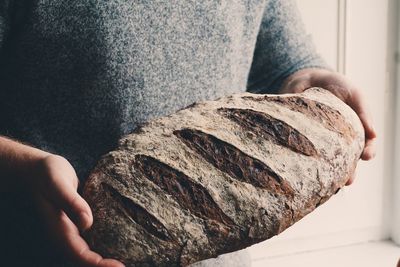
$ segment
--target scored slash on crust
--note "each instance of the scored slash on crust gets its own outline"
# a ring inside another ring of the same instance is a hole
[[[318,153],[313,143],[309,139],[294,128],[283,121],[277,119],[267,114],[250,109],[224,108],[218,108],[217,112],[223,116],[233,121],[239,125],[245,130],[253,132],[256,136],[265,138],[265,139],[296,152],[309,156],[318,156]]]
[[[133,167],[144,175],[148,179],[174,198],[181,207],[191,212],[195,215],[206,220],[210,219],[225,225],[234,225],[233,220],[227,216],[215,202],[207,190],[201,185],[195,182],[185,174],[152,157],[144,155],[136,155],[133,163]]]
[[[124,196],[118,192],[115,188],[111,186],[106,183],[101,183],[102,187],[105,192],[117,203],[119,209],[123,211],[128,217],[136,223],[143,227],[147,232],[156,237],[162,240],[167,241],[172,241],[172,238],[165,226],[155,217],[151,214],[144,208],[130,199]]]
[[[272,194],[280,194],[292,198],[294,194],[293,188],[279,175],[268,166],[261,161],[246,154],[242,151],[234,146],[214,136],[196,129],[185,128],[180,130],[176,130],[172,133],[184,142],[183,143],[191,149],[199,154],[207,161],[222,172],[226,173],[231,177],[241,182],[244,182],[252,185],[256,187],[266,189]]]
[[[275,103],[294,111],[301,113],[313,120],[317,121],[323,125],[327,129],[335,132],[342,136],[349,142],[350,142],[355,138],[356,134],[352,126],[348,123],[343,115],[339,111],[332,108],[327,105],[317,101],[298,96],[292,96],[288,97],[280,96],[268,96],[260,97],[256,98],[251,96],[244,96],[243,99],[255,101],[263,101]]]

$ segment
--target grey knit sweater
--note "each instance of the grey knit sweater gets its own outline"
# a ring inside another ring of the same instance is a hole
[[[80,1],[64,0],[0,0],[0,135],[5,135],[67,158],[75,168],[80,179],[84,181],[100,156],[113,148],[121,136],[130,132],[139,124],[153,118],[169,114],[194,102],[213,99],[226,95],[246,91],[260,93],[275,92],[287,76],[302,68],[326,66],[316,52],[304,30],[293,0],[162,0],[153,1],[139,0],[84,0]],[[225,257],[200,263],[195,266],[249,266],[249,256],[242,252]]]
[[[50,152],[59,154],[67,158],[75,168],[80,179],[84,180],[100,156],[114,147],[119,137],[132,131],[138,124],[159,116],[167,115],[196,101],[211,99],[238,92],[274,92],[289,74],[306,67],[325,67],[305,33],[294,2],[290,0],[185,0],[152,1],[140,0],[88,0],[82,1],[62,0],[1,0],[0,5],[0,135],[9,136]]]

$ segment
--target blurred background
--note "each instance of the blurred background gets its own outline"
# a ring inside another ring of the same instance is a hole
[[[400,84],[399,52],[400,48],[399,35],[399,28],[400,0],[296,0],[301,11],[307,30],[311,34],[319,52],[333,68],[347,76],[365,92],[366,99],[371,109],[378,135],[376,159],[369,162],[359,162],[356,181],[353,185],[345,188],[318,209],[278,236],[249,248],[254,267],[311,266],[351,266],[376,267],[395,266],[400,256],[400,152],[400,141],[395,137],[400,136],[400,95],[398,91]]]

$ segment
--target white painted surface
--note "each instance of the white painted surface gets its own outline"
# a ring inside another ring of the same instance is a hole
[[[253,262],[260,261],[266,259],[299,253],[319,250],[323,249],[334,248],[340,246],[345,246],[362,243],[370,241],[379,240],[381,236],[381,227],[377,228],[363,228],[337,232],[328,232],[324,234],[320,234],[305,236],[304,237],[287,239],[285,238],[275,237],[263,243],[255,245],[251,247],[251,257]],[[368,240],[365,239],[368,235]]]
[[[311,34],[314,41],[317,45],[317,49],[318,51],[332,68],[337,69],[338,59],[337,61],[338,53],[338,30],[339,32],[338,18],[339,2],[336,0],[298,0],[297,2],[302,14],[304,23],[309,33]],[[320,11],[324,9],[324,13]]]
[[[300,9],[304,17],[306,27],[312,35],[318,50],[326,59],[328,63],[342,71],[364,92],[367,103],[370,107],[378,134],[377,147],[377,156],[373,161],[365,162],[360,161],[357,170],[357,179],[353,185],[344,189],[323,205],[277,237],[249,248],[253,261],[286,254],[363,242],[374,240],[382,240],[389,237],[388,229],[385,225],[385,220],[391,220],[384,215],[388,208],[390,186],[392,181],[386,170],[390,169],[391,146],[384,146],[385,136],[389,136],[392,129],[391,122],[393,108],[390,104],[392,89],[387,83],[388,7],[389,0],[297,0]],[[340,67],[341,61],[344,65]]]
[[[347,4],[348,9],[347,20],[346,53],[346,71],[349,78],[364,92],[366,101],[371,110],[379,138],[377,140],[377,156],[372,162],[359,162],[358,178],[355,184],[349,188],[349,198],[347,203],[341,203],[345,208],[344,218],[352,219],[348,222],[348,228],[384,226],[383,218],[386,190],[392,178],[385,175],[385,169],[392,167],[385,164],[385,162],[389,163],[390,151],[385,150],[384,143],[385,139],[389,134],[390,127],[385,126],[386,116],[394,113],[389,109],[388,100],[389,88],[387,82],[387,44],[388,0],[349,0]],[[384,232],[384,238],[389,234]]]
[[[365,243],[335,248],[318,250],[288,255],[283,257],[279,256],[261,260],[255,261],[252,263],[252,267],[286,267],[290,266],[301,267],[380,267],[395,267],[400,254],[400,248],[389,242],[373,242],[369,243]]]

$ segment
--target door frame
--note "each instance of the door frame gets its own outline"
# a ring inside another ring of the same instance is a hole
[[[386,217],[389,221],[390,239],[400,246],[400,152],[400,140],[395,137],[400,136],[400,61],[399,57],[400,45],[400,29],[399,25],[400,21],[400,7],[399,0],[390,0],[389,3],[390,6],[389,11],[389,25],[388,29],[389,33],[388,48],[388,72],[389,86],[391,86],[393,94],[393,109],[395,112],[392,123],[394,130],[393,135],[388,139],[387,143],[393,147],[392,156],[392,184],[393,186],[391,190],[391,205],[390,212]]]

